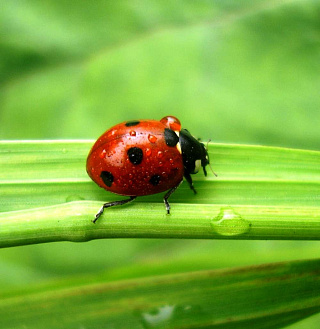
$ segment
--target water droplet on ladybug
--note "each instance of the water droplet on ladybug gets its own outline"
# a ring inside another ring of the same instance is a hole
[[[136,132],[133,130],[132,130],[129,132],[130,136],[136,136]]]
[[[152,154],[152,150],[150,148],[146,148],[145,151],[146,156],[150,156]]]
[[[172,130],[176,131],[180,131],[181,129],[181,124],[179,120],[176,117],[172,116],[167,116],[163,118],[159,121],[162,123],[167,127]]]
[[[148,139],[151,143],[155,143],[157,141],[157,137],[151,134],[148,135]]]
[[[105,149],[99,154],[99,156],[102,160],[103,159],[105,158],[106,154],[107,153]]]

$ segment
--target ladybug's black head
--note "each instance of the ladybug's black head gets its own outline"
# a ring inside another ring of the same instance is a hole
[[[209,156],[204,144],[200,142],[191,135],[187,129],[181,129],[179,136],[179,144],[180,144],[183,161],[185,171],[189,174],[196,174],[199,170],[201,166],[206,177],[207,173],[205,166],[206,167],[209,163]]]

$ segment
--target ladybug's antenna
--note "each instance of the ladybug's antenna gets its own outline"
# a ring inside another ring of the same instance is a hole
[[[209,166],[212,172],[215,176],[215,177],[219,177],[218,176],[213,170],[209,162]]]
[[[208,164],[212,172],[215,176],[215,177],[219,177],[218,176],[213,170],[211,166],[210,161],[208,161]],[[208,153],[208,145],[211,140],[210,138],[207,142],[206,146],[206,150]]]

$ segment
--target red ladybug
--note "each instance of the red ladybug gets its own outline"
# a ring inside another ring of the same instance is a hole
[[[167,214],[170,213],[169,197],[180,185],[185,177],[191,189],[196,193],[190,174],[196,174],[202,166],[205,175],[207,175],[206,167],[209,163],[209,158],[205,146],[191,135],[187,129],[181,129],[180,121],[172,116],[167,116],[159,121],[153,120],[135,120],[124,122],[113,127],[104,133],[94,144],[87,158],[87,172],[93,181],[106,190],[120,195],[129,196],[127,199],[105,203],[95,217],[94,222],[101,216],[105,208],[117,205],[122,205],[133,200],[138,196],[149,195],[165,191],[164,200]]]

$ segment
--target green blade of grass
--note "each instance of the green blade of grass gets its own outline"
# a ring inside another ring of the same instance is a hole
[[[204,271],[115,282],[98,282],[70,287],[61,285],[31,287],[26,291],[20,291],[3,294],[0,304],[0,328],[69,328],[78,327],[111,328],[242,328],[248,328],[252,325],[256,328],[279,328],[307,317],[320,311],[320,299],[319,260],[289,262],[226,270]]]
[[[85,170],[85,163],[92,141],[19,141],[17,142],[2,142],[0,146],[0,187],[1,191],[0,236],[0,246],[4,247],[34,243],[68,240],[73,241],[85,241],[98,238],[131,237],[261,239],[320,239],[320,152],[257,146],[214,144],[209,144],[209,153],[212,165],[219,176],[215,178],[213,173],[206,178],[201,174],[193,176],[198,194],[194,195],[185,184],[171,197],[172,212],[170,216],[166,216],[161,194],[138,199],[129,205],[108,209],[95,225],[91,221],[103,202],[115,200],[122,198],[97,187],[88,177]]]

